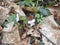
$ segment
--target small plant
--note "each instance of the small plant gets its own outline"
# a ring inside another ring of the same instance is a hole
[[[51,15],[50,11],[47,9],[46,10],[46,6],[51,5],[53,5],[57,3],[57,0],[52,1],[54,0],[22,0],[24,1],[20,0],[20,2],[18,2],[18,6],[19,5],[23,7],[27,7],[31,8],[31,9],[35,14],[35,16],[37,20],[37,22],[42,22],[46,16]]]
[[[31,10],[35,13],[35,17],[38,23],[39,22],[43,22],[44,18],[49,15],[51,14],[49,10],[45,8],[47,7],[45,6],[56,4],[57,2],[57,0],[51,1],[53,0],[18,0],[20,1],[16,3],[22,7],[27,7],[31,8]],[[12,16],[10,16],[8,20],[6,21],[8,22],[5,22],[1,25],[5,25],[15,20],[16,16],[14,13]],[[27,18],[25,17],[21,17],[21,21],[22,20],[25,22],[23,23],[27,23]]]

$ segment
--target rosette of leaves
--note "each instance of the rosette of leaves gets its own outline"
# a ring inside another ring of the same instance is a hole
[[[45,17],[42,16],[44,15],[38,14],[35,15],[37,23],[43,23],[43,21]]]
[[[34,16],[37,18],[37,22],[42,22],[45,17],[52,14],[50,12],[48,9],[46,9],[47,4],[48,5],[53,5],[57,3],[57,0],[52,1],[54,0],[22,0],[24,1],[20,1],[18,4],[21,6],[24,6],[32,8],[33,12],[37,15]]]
[[[58,0],[22,0],[24,1],[20,0],[21,1],[17,3],[22,6],[22,5],[31,7],[35,5],[36,6],[37,6],[44,5],[42,6],[50,5],[54,5],[58,3]]]
[[[38,14],[37,12],[35,16],[37,21],[37,22],[41,22],[42,23],[46,16],[47,16],[51,15],[50,11],[43,6],[41,6],[38,11]]]

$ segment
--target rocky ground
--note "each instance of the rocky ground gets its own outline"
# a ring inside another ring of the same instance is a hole
[[[50,9],[51,14],[52,15],[50,15],[44,18],[46,19],[42,22],[44,23],[36,23],[36,20],[35,15],[31,8],[27,7],[24,7],[16,4],[17,1],[18,3],[18,0],[8,0],[10,1],[6,0],[1,1],[3,0],[1,0],[0,3],[0,36],[1,34],[0,39],[0,45],[60,45],[60,24],[59,26],[60,22],[60,11],[59,13],[60,8],[59,10],[60,7],[58,6],[55,7],[55,6],[48,7],[49,11]],[[54,20],[55,17],[57,21]],[[22,18],[23,20],[21,20]],[[24,20],[25,18],[26,20]],[[27,21],[27,24],[26,22]]]

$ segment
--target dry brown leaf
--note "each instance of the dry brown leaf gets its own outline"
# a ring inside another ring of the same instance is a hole
[[[4,7],[1,7],[0,5],[0,25],[3,24],[4,21],[8,18],[7,14],[9,13],[9,9]]]
[[[15,11],[21,16],[25,16],[25,15],[20,6],[15,4],[16,3],[11,2],[9,8],[14,7]]]
[[[2,27],[0,25],[0,32],[2,32]]]

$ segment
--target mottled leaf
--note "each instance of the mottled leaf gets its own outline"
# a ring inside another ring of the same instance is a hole
[[[12,14],[7,21],[2,24],[3,28],[4,26],[5,28],[6,24],[10,23],[14,21],[16,21],[16,15],[14,14]]]
[[[39,12],[45,16],[47,16],[51,14],[49,10],[44,8],[45,7],[41,6],[39,11],[41,11]]]

